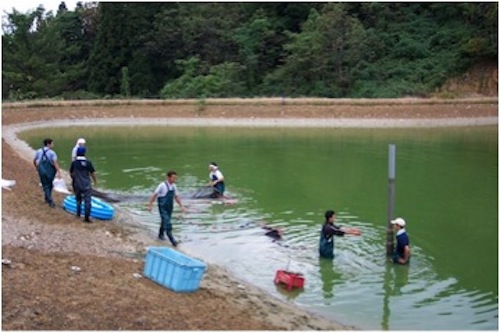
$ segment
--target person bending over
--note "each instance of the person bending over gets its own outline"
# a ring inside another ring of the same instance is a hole
[[[210,171],[209,176],[210,180],[209,185],[213,186],[214,190],[214,191],[211,196],[213,198],[220,198],[224,196],[225,188],[224,177],[222,173],[219,169],[217,163],[213,162],[209,164],[209,169]]]

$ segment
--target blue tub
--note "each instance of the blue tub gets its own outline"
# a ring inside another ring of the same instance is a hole
[[[181,253],[170,248],[164,247],[152,247],[148,249],[144,270],[144,276],[161,285],[176,292],[193,292],[198,289],[204,273],[207,267],[206,264]]]
[[[111,220],[114,215],[114,208],[110,205],[97,198],[93,197],[91,199],[91,210],[90,217],[102,220]],[[76,206],[77,208],[76,198],[73,194],[69,196],[67,196],[63,202],[63,208],[70,213],[76,215]],[[81,209],[81,214],[83,217],[84,211],[84,204],[82,200]]]

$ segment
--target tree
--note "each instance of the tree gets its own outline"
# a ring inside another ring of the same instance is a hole
[[[120,94],[125,97],[130,97],[130,81],[129,72],[127,67],[122,67],[122,74],[121,81]]]
[[[2,97],[11,99],[42,98],[50,97],[60,93],[62,89],[62,75],[58,65],[62,57],[63,46],[57,28],[51,23],[55,20],[51,12],[45,13],[44,7],[39,7],[36,11],[25,14],[20,13],[15,10],[7,16],[7,22],[3,27],[4,35],[2,39],[2,54],[3,68],[2,72],[3,84]]]
[[[267,72],[275,66],[276,59],[279,54],[278,44],[273,43],[276,39],[276,32],[269,19],[267,18],[262,10],[258,10],[254,14],[251,19],[239,28],[235,30],[234,38],[238,44],[239,54],[239,62],[245,64],[246,80],[246,85],[251,94],[262,81],[263,77],[263,73]]]
[[[90,74],[88,86],[91,91],[96,93],[113,95],[120,93],[120,84],[121,68],[125,66],[129,68],[131,80],[131,93],[138,95],[139,93],[150,94],[158,88],[153,80],[141,78],[145,76],[150,78],[154,72],[152,68],[156,60],[147,53],[148,33],[153,27],[154,17],[164,4],[160,3],[100,3],[98,8],[99,14],[96,38],[90,57]]]
[[[301,33],[291,34],[292,42],[283,47],[288,53],[285,64],[267,77],[266,81],[267,87],[278,87],[283,93],[294,96],[299,95],[309,95],[331,97],[347,96],[351,87],[354,83],[354,74],[357,70],[366,49],[365,43],[366,33],[359,20],[348,15],[343,4],[339,3],[330,3],[325,6],[320,14],[313,8],[307,20],[303,25]],[[279,93],[276,89],[273,93]]]

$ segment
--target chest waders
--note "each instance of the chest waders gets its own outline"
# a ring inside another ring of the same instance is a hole
[[[52,206],[53,202],[52,195],[53,183],[56,173],[56,169],[46,154],[48,152],[42,148],[43,152],[38,165],[37,168],[42,186],[45,202]]]
[[[172,216],[174,202],[175,192],[174,190],[170,190],[167,185],[168,191],[166,195],[157,199],[161,220],[161,224],[159,232],[159,238],[163,240],[165,239],[164,234],[165,232],[173,246],[177,246],[177,242],[173,236],[172,231],[171,214]]]
[[[334,246],[333,239],[333,235],[329,237],[326,236],[324,231],[322,230],[320,235],[319,250],[320,257],[327,258],[329,259],[334,257],[333,252]]]
[[[223,181],[221,182],[219,182],[212,187],[214,187],[214,191],[211,196],[213,198],[218,198],[223,196],[225,189],[225,185]],[[214,174],[212,177],[212,181],[216,181],[218,179]]]

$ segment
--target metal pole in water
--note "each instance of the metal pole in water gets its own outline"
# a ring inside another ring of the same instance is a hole
[[[395,182],[396,160],[396,146],[393,144],[389,144],[388,173],[388,219],[387,224],[386,247],[386,251],[387,255],[391,255],[393,253],[394,243],[394,234],[391,222],[394,218],[395,196]]]

